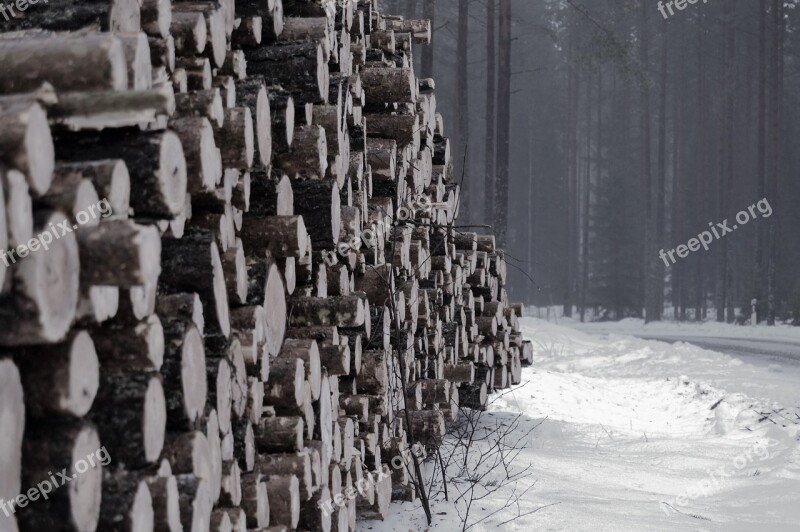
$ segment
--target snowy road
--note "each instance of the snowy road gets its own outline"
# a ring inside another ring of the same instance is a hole
[[[638,531],[800,531],[800,369],[791,356],[796,332],[788,329],[761,339],[762,331],[739,331],[711,334],[706,329],[680,333],[657,329],[652,334],[669,342],[635,338],[627,333],[590,334],[539,320],[523,318],[523,333],[535,342],[535,364],[523,371],[523,384],[492,402],[487,420],[501,420],[520,415],[523,429],[539,425],[515,463],[518,468],[532,467],[531,476],[483,501],[469,514],[472,522],[503,506],[512,489],[523,490],[532,486],[519,510],[523,513],[542,507],[536,512],[500,526],[517,513],[517,508],[489,518],[469,530]],[[359,530],[414,531],[426,529],[418,505],[396,504],[397,512],[390,521],[361,526]],[[434,531],[461,531],[458,518],[464,510],[438,499],[434,505]],[[681,340],[706,341],[733,354],[714,352]],[[778,352],[779,360],[763,359]]]
[[[667,322],[645,325],[641,320],[630,319],[619,322],[605,322],[583,323],[567,321],[567,325],[580,331],[596,335],[622,334],[640,338],[674,343],[680,341],[690,343],[702,348],[736,356],[765,358],[780,362],[800,364],[800,327],[781,326],[772,328],[761,326],[757,327],[737,326],[712,322],[700,324],[688,323],[679,324]]]
[[[800,343],[784,341],[763,339],[751,340],[739,338],[699,337],[679,337],[636,334],[637,337],[650,340],[656,340],[671,343],[682,341],[695,345],[702,348],[735,356],[765,358],[787,363],[800,364]]]

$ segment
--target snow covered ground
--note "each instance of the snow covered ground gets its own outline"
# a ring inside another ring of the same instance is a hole
[[[530,476],[504,488],[471,508],[470,522],[476,522],[502,507],[514,488],[517,494],[530,487],[520,505],[486,519],[470,530],[647,531],[651,530],[744,531],[800,531],[800,380],[800,366],[791,361],[767,362],[705,350],[683,342],[671,343],[640,339],[615,332],[592,335],[538,319],[524,318],[523,331],[535,344],[535,364],[523,371],[523,384],[495,400],[481,422],[488,427],[518,418],[520,435],[536,426],[514,463],[518,470],[531,466]],[[359,530],[402,531],[427,529],[419,504],[394,504],[391,520],[361,524]],[[436,498],[432,530],[461,531],[459,516],[465,509]],[[507,524],[511,517],[542,508]],[[794,340],[794,330],[788,330],[786,340]],[[492,473],[502,479],[502,467]]]

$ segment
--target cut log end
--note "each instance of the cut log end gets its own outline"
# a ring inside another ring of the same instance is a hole
[[[159,172],[158,176],[165,198],[169,212],[176,216],[180,215],[183,210],[186,198],[187,182],[187,169],[182,146],[180,140],[176,134],[171,132],[167,132],[163,135],[160,149]]]
[[[102,467],[99,463],[97,467],[88,467],[84,473],[75,476],[69,487],[70,494],[70,508],[77,530],[89,529],[97,524],[101,507]],[[106,450],[101,445],[97,432],[89,426],[80,431],[75,441],[72,454],[72,462],[77,473],[87,465],[87,457],[99,456],[99,451]]]
[[[22,441],[25,424],[25,408],[23,400],[23,389],[19,372],[17,368],[10,359],[0,359],[0,497],[4,500],[10,500],[18,494],[21,487],[20,472]]]
[[[79,292],[79,262],[78,247],[74,233],[69,232],[51,243],[48,250],[40,249],[27,254],[10,270],[15,281],[14,288],[3,300],[0,307],[5,307],[0,313],[0,344],[19,345],[57,342],[64,338],[75,316]],[[41,231],[53,231],[56,225],[69,222],[61,213],[41,213],[36,227]]]

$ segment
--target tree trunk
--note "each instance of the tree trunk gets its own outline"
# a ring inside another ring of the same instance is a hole
[[[644,305],[646,322],[652,321],[652,313],[655,309],[656,289],[654,278],[655,274],[653,265],[655,232],[653,212],[653,201],[651,127],[651,116],[649,79],[643,79],[641,83],[640,95],[641,99],[641,118],[640,122],[642,143],[642,177],[644,181],[644,192],[645,220],[643,224],[644,234],[643,242],[644,246],[642,250],[644,290]],[[639,58],[642,68],[647,72],[650,66],[649,47],[649,7],[642,3],[639,32],[640,40]]]
[[[769,180],[767,197],[771,203],[780,204],[780,174],[782,166],[782,137],[781,133],[782,121],[784,64],[783,63],[784,34],[783,5],[779,0],[773,0],[772,11],[773,38],[770,61],[771,73],[769,102],[770,156],[768,161],[769,169],[767,173]],[[769,325],[775,325],[780,303],[777,282],[777,270],[779,232],[778,216],[770,216],[768,222],[767,301],[767,321]],[[780,212],[779,207],[771,205],[776,212]]]
[[[510,175],[510,145],[511,123],[511,73],[512,13],[511,0],[500,0],[499,19],[499,50],[497,122],[497,143],[496,154],[497,162],[495,174],[494,194],[494,209],[495,217],[493,223],[498,247],[505,248],[508,225],[508,191]]]
[[[458,148],[455,155],[455,165],[456,179],[461,183],[461,190],[460,203],[465,210],[467,223],[471,221],[474,189],[471,177],[469,150],[470,134],[470,119],[468,68],[468,58],[469,0],[458,0],[458,14],[456,58],[454,114],[455,118],[454,130],[456,139],[458,139]]]
[[[496,113],[495,106],[497,102],[496,97],[496,46],[495,23],[496,17],[495,0],[487,0],[487,31],[486,54],[487,59],[486,76],[486,100],[485,123],[486,132],[484,170],[484,219],[486,223],[492,223],[495,219],[494,214],[493,195],[495,170],[495,141]]]
[[[657,179],[656,196],[655,247],[659,250],[665,248],[666,218],[666,183],[667,161],[667,85],[668,81],[667,76],[668,46],[670,42],[668,24],[663,24],[661,32],[661,43],[658,132]],[[650,259],[654,261],[653,289],[654,291],[651,308],[647,312],[648,321],[661,321],[664,304],[664,286],[665,268],[662,261],[656,260],[653,255]]]
[[[431,37],[430,44],[423,49],[422,54],[421,76],[424,78],[432,78],[434,70],[434,59],[435,19],[435,14],[436,10],[434,0],[423,0],[423,18],[430,21],[431,29]]]

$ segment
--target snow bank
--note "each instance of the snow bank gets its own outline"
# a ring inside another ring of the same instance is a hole
[[[522,329],[534,343],[535,365],[523,371],[523,384],[496,399],[481,422],[488,426],[499,420],[520,419],[519,433],[536,426],[513,465],[517,468],[531,467],[531,474],[471,507],[470,522],[485,519],[469,530],[647,531],[652,530],[800,530],[800,453],[798,424],[800,408],[800,368],[786,364],[773,369],[683,343],[669,344],[614,334],[602,338],[540,320],[525,318]],[[397,504],[391,522],[361,524],[359,530],[426,530],[423,513],[417,504]],[[434,503],[434,530],[462,530],[459,518],[465,511],[463,504],[445,503],[440,495]],[[529,489],[520,505],[488,517],[516,493]],[[711,325],[701,325],[705,337]],[[499,483],[505,472],[495,471]]]

